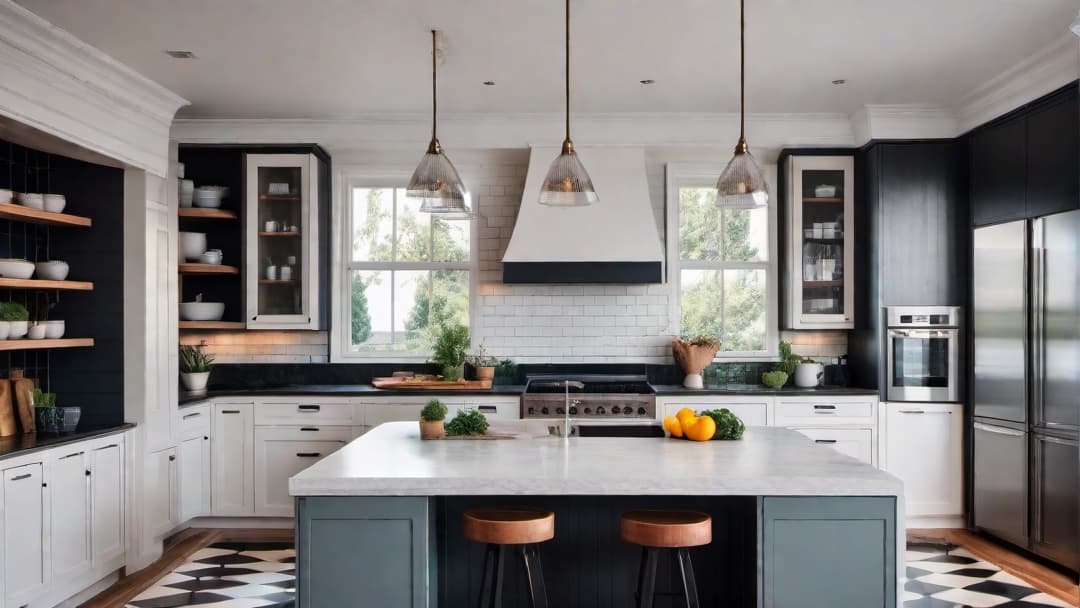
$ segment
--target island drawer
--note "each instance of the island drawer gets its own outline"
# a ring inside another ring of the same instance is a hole
[[[344,400],[337,401],[309,400],[300,399],[291,401],[261,401],[256,403],[254,425],[259,426],[350,426],[358,423],[355,404]]]
[[[817,444],[832,448],[838,452],[860,460],[869,464],[874,464],[873,433],[872,429],[820,428],[792,428],[811,439]]]
[[[782,426],[797,426],[848,425],[861,424],[873,426],[876,420],[876,400],[871,398],[846,398],[840,399],[835,397],[822,399],[780,399],[776,405],[776,424]]]

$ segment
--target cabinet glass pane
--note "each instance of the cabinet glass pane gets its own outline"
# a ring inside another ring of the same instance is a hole
[[[302,221],[304,204],[302,188],[302,172],[299,166],[287,167],[258,167],[258,258],[261,271],[259,279],[258,315],[304,315],[303,292],[303,282],[308,279],[303,274],[304,263],[302,231],[307,228]]]
[[[802,288],[803,314],[844,314],[844,255],[845,251],[844,218],[844,172],[840,170],[803,170],[802,177],[803,191],[799,193],[802,219]]]

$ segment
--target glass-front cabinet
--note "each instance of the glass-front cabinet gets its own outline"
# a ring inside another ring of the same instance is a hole
[[[787,240],[786,281],[786,327],[793,329],[849,329],[854,327],[854,251],[854,220],[853,216],[854,184],[854,156],[803,156],[793,155],[786,157],[785,185]]]
[[[319,329],[318,239],[318,160],[314,154],[247,154],[246,159],[246,197],[245,222],[246,267],[245,271],[247,323],[248,329]]]

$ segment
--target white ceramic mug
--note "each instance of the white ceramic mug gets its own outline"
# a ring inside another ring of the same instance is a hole
[[[278,267],[275,265],[271,265],[266,267],[265,274],[266,280],[278,280]]]
[[[823,378],[824,372],[824,366],[819,363],[798,363],[795,369],[795,386],[802,388],[813,388],[819,386]]]
[[[278,232],[280,229],[280,225],[278,221],[272,220],[267,220],[264,225],[264,232]]]

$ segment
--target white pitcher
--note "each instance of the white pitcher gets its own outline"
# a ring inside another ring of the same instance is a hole
[[[820,385],[824,375],[824,366],[819,363],[798,363],[795,369],[795,377],[794,381],[796,386],[802,388],[813,388]]]

